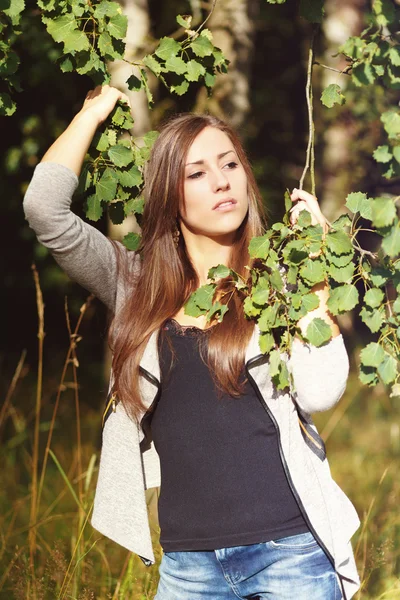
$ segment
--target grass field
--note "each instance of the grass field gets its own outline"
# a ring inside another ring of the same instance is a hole
[[[24,377],[26,357],[22,354],[0,410],[1,462],[0,497],[0,598],[11,600],[145,600],[154,598],[157,585],[157,566],[146,568],[139,559],[93,530],[89,523],[98,466],[101,414],[80,401],[76,349],[79,338],[80,319],[84,317],[85,306],[75,326],[69,326],[70,342],[64,366],[55,380],[54,373],[49,376],[43,368],[44,333],[40,291],[37,287],[39,312],[37,372]],[[329,414],[317,415],[316,421],[325,440],[334,477],[356,505],[362,524],[353,541],[363,586],[355,600],[400,600],[400,480],[399,475],[400,435],[400,403],[398,398],[390,398],[382,386],[371,390],[360,386],[354,365],[344,397]],[[150,492],[148,497],[155,542],[157,546],[156,491]]]

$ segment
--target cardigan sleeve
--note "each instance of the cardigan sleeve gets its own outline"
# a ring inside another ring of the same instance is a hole
[[[292,352],[288,362],[288,369],[292,373],[295,389],[295,399],[298,404],[305,412],[310,413],[328,410],[334,406],[342,396],[346,387],[349,371],[349,360],[342,334],[339,334],[321,347],[315,347],[296,338],[293,341]]]
[[[72,212],[70,207],[73,195],[78,185],[78,178],[74,172],[65,166],[57,163],[45,162],[38,164],[25,195],[23,204],[26,218],[30,226],[35,232],[40,243],[47,247],[57,262],[72,280],[76,281],[106,304],[109,309],[114,310],[117,290],[117,264],[116,247],[106,236]],[[117,243],[123,260],[128,253],[122,244]]]

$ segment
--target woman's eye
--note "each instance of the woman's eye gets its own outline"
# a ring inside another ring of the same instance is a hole
[[[192,179],[196,179],[200,177],[202,174],[203,173],[199,171],[199,172],[194,173],[188,176],[188,178]]]
[[[230,162],[226,165],[224,165],[230,169],[233,169],[237,167],[238,166],[236,162],[232,161]]]

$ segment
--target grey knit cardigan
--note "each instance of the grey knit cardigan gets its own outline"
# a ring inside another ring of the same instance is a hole
[[[295,339],[290,357],[284,356],[296,387],[291,394],[276,389],[269,374],[268,356],[262,355],[258,344],[259,332],[256,326],[245,355],[248,373],[277,428],[282,460],[291,486],[309,526],[332,560],[346,600],[351,598],[360,586],[350,541],[359,524],[357,513],[348,498],[332,479],[322,441],[310,417],[311,413],[330,409],[341,397],[345,389],[349,370],[349,360],[341,333],[319,349]],[[128,292],[117,275],[115,248],[108,238],[75,215],[70,209],[71,200],[79,179],[71,170],[60,164],[46,162],[38,164],[24,199],[25,215],[41,243],[49,249],[60,266],[71,278],[96,295],[113,312],[118,311]],[[130,419],[120,403],[106,420],[103,432],[101,457],[92,520],[93,527],[119,544],[140,556],[146,564],[155,563],[144,490],[160,485],[159,460],[153,445],[140,444],[145,439],[141,426]],[[157,331],[150,338],[140,365],[156,379],[161,379],[157,347]],[[152,378],[142,376],[140,385],[144,406],[150,407],[158,390]],[[132,282],[140,269],[140,257],[120,247],[124,258],[132,271]]]

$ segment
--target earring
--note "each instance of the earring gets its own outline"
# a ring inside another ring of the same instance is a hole
[[[175,247],[177,248],[179,244],[180,235],[180,231],[178,227],[177,223],[175,223],[172,233],[172,237]]]

